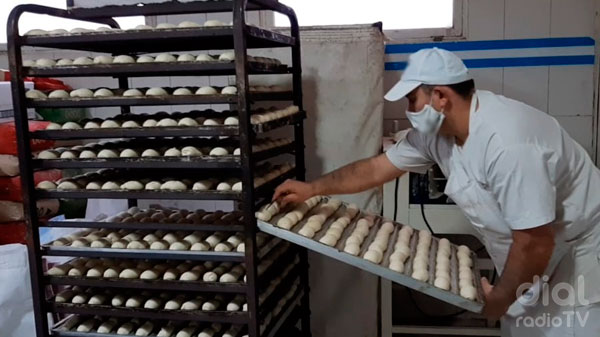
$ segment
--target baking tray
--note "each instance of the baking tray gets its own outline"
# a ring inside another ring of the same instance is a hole
[[[393,249],[401,224],[395,223],[395,229],[390,237],[388,248],[384,254],[381,264],[376,264],[362,258],[371,242],[373,241],[378,228],[383,222],[388,220],[374,215],[361,213],[347,226],[336,245],[332,247],[318,242],[335,219],[332,215],[325,223],[320,231],[311,239],[297,233],[303,227],[311,213],[307,214],[302,221],[289,230],[282,229],[274,225],[285,213],[280,213],[270,220],[273,224],[258,220],[258,228],[262,231],[350,265],[438,299],[445,302],[475,313],[481,313],[483,306],[483,294],[480,282],[480,271],[476,255],[472,254],[473,264],[473,275],[475,286],[478,292],[476,301],[472,301],[462,297],[458,293],[458,282],[457,278],[458,270],[456,255],[456,245],[451,246],[451,289],[447,291],[434,286],[434,278],[437,248],[439,239],[433,237],[429,257],[429,281],[423,282],[415,279],[410,276],[418,238],[414,233],[411,239],[411,254],[405,263],[405,269],[403,273],[399,273],[387,268],[389,264],[389,256],[393,253]],[[361,252],[356,256],[343,252],[345,242],[355,228],[357,221],[363,216],[370,216],[375,218],[375,223],[361,246]],[[341,214],[345,204],[335,214]],[[326,202],[325,198],[321,203]]]

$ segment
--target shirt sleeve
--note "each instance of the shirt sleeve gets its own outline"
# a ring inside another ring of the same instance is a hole
[[[552,151],[541,148],[533,144],[511,146],[498,151],[486,165],[489,187],[499,203],[503,216],[513,230],[521,230],[535,228],[549,223],[555,220],[556,214],[556,201],[555,172],[556,163],[555,156]]]
[[[434,161],[430,155],[426,138],[415,130],[410,130],[407,134],[405,138],[399,141],[393,146],[386,151],[386,155],[392,164],[400,170],[424,174],[434,163]]]

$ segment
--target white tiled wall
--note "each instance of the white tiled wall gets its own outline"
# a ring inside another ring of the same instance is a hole
[[[590,154],[594,153],[594,89],[594,67],[590,65],[584,66],[555,66],[504,68],[484,68],[471,70],[478,88],[492,91],[524,102],[555,116],[563,126]],[[567,1],[563,0],[467,0],[466,5],[467,14],[466,33],[467,40],[488,40],[563,37],[594,37],[594,25],[596,1],[592,0]],[[402,119],[402,125],[406,125],[404,104],[386,102],[385,111],[384,132],[392,131],[392,120]],[[400,71],[386,71],[385,90],[389,90],[400,77]]]

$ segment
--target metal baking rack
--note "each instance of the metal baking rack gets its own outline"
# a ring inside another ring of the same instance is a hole
[[[456,246],[451,246],[451,289],[446,291],[433,285],[438,242],[438,238],[433,238],[430,250],[429,261],[429,280],[424,282],[411,278],[412,264],[416,251],[417,235],[413,235],[411,239],[411,254],[405,262],[405,269],[403,273],[396,272],[388,268],[390,255],[392,254],[398,233],[402,225],[395,223],[395,229],[390,237],[387,249],[380,264],[373,263],[363,258],[369,245],[374,239],[377,231],[382,223],[388,221],[378,216],[365,214],[359,214],[346,228],[335,246],[329,246],[319,242],[334,221],[335,216],[330,216],[313,238],[304,237],[298,233],[312,213],[307,214],[304,219],[288,230],[276,226],[277,221],[285,215],[283,211],[268,222],[258,220],[258,226],[261,231],[272,235],[366,271],[428,295],[461,308],[477,313],[481,312],[483,305],[483,294],[480,282],[480,270],[477,264],[477,258],[473,253],[473,276],[478,295],[476,300],[472,301],[460,296],[458,292],[458,265],[456,257]],[[364,216],[371,217],[376,221],[362,244],[360,252],[355,256],[344,252],[345,241],[351,234],[356,226],[357,221]],[[345,206],[343,206],[335,213],[341,215]]]
[[[254,214],[259,199],[268,199],[275,186],[286,178],[304,179],[305,166],[304,159],[303,121],[306,115],[302,107],[301,66],[298,22],[292,9],[275,1],[265,0],[233,0],[229,1],[212,1],[170,2],[162,4],[134,5],[65,10],[36,5],[22,5],[15,7],[8,18],[8,51],[26,221],[28,226],[28,243],[37,337],[60,336],[81,337],[95,334],[59,330],[49,325],[48,313],[76,313],[82,315],[117,316],[182,321],[227,322],[244,325],[242,333],[252,337],[260,337],[260,327],[265,318],[258,304],[258,293],[266,280],[258,277],[257,268],[265,250],[256,246],[257,225]],[[114,223],[82,220],[58,222],[37,218],[35,202],[44,198],[105,198],[126,199],[134,206],[137,199],[234,200],[243,213],[243,224],[228,227],[214,224]],[[130,106],[153,106],[218,103],[234,105],[236,110],[228,113],[239,117],[239,126],[217,126],[30,131],[27,121],[27,108],[58,107],[121,107],[121,114],[130,114]],[[34,170],[52,168],[98,168],[102,167],[125,168],[132,170],[169,170],[170,176],[174,170],[196,169],[206,173],[232,170],[242,180],[243,192],[193,191],[172,192],[158,191],[44,191],[35,189],[33,174]],[[176,281],[114,280],[45,276],[42,268],[44,256],[105,257],[152,260],[158,259],[232,261],[245,263],[247,281],[227,284]],[[243,231],[245,238],[245,253],[131,250],[42,246],[38,236],[41,227],[104,228]],[[239,144],[241,156],[215,159],[210,157],[91,160],[40,160],[32,158],[31,142],[38,139],[59,140],[125,138],[208,137],[230,136]],[[192,95],[186,96],[43,99],[26,99],[24,83],[25,77],[115,77],[117,92],[128,89],[128,79],[132,77],[167,76],[206,76],[210,75],[236,75],[236,95]],[[48,285],[72,285],[127,289],[197,291],[244,294],[249,310],[243,313],[213,312],[195,313],[121,309],[52,303],[45,298]],[[233,12],[233,26],[182,28],[149,31],[132,30],[46,36],[23,36],[18,29],[22,14],[31,13],[98,23],[119,28],[113,17],[140,15],[160,15],[206,13]],[[235,62],[186,62],[153,64],[118,64],[40,68],[23,66],[23,47],[38,47],[134,55],[152,52],[180,52],[184,51],[234,49]],[[298,293],[264,333],[273,336],[281,326],[300,324],[303,336],[310,336],[307,253],[305,249],[295,249],[301,260],[296,267],[301,280]],[[255,163],[286,153],[294,154],[296,169],[253,189]],[[252,104],[261,101],[287,102],[299,107],[300,113],[261,124],[251,124]],[[286,35],[246,24],[246,12],[251,10],[271,10],[287,16],[291,24],[290,34]],[[288,126],[293,130],[293,144],[253,154],[252,145],[257,134]],[[250,91],[249,78],[251,74],[289,74],[292,78],[292,87],[290,91],[260,92]],[[248,60],[248,48],[290,48],[292,65],[270,65]],[[277,263],[273,267],[277,269],[284,267]]]

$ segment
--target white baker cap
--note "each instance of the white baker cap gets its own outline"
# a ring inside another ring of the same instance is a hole
[[[396,101],[404,97],[413,90],[422,84],[433,85],[447,85],[460,83],[472,79],[466,67],[460,58],[451,52],[443,49],[434,48],[420,50],[410,55],[407,66],[403,73],[400,81],[385,95],[385,99],[389,101]]]

